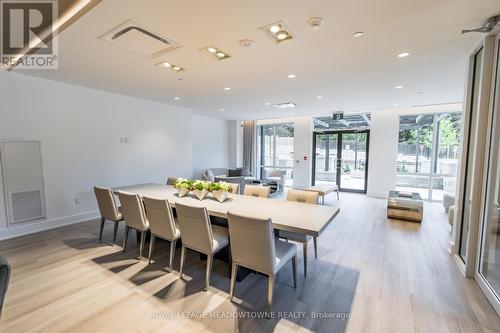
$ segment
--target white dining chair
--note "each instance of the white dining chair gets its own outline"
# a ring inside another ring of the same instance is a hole
[[[123,215],[118,207],[117,208],[113,192],[110,188],[106,188],[95,186],[94,190],[98,205],[101,217],[99,229],[99,241],[101,241],[104,227],[104,222],[107,220],[114,222],[113,243],[115,243],[118,226],[120,221],[123,221]]]
[[[308,275],[307,274],[307,251],[309,240],[313,239],[315,258],[317,258],[317,237],[286,231],[279,230],[279,237],[284,239],[301,243],[303,247],[304,276]],[[299,190],[289,189],[287,195],[287,201],[291,201],[303,203],[308,204],[312,204],[317,205],[318,199],[318,193],[316,192]]]
[[[236,183],[229,183],[230,187],[231,185],[232,190],[232,194],[239,194],[239,190],[240,184]]]
[[[154,249],[155,241],[156,237],[169,241],[170,243],[169,270],[171,273],[173,266],[173,261],[175,253],[175,248],[176,242],[180,237],[180,232],[176,223],[170,203],[166,200],[147,197],[143,197],[143,201],[145,206],[146,214],[149,225],[151,235],[148,259],[149,263],[151,263],[152,253]]]
[[[251,185],[247,184],[244,188],[244,195],[257,197],[268,198],[269,198],[270,194],[270,188],[269,186],[255,185]]]
[[[181,238],[182,240],[180,271],[180,278],[182,279],[186,255],[186,249],[190,249],[198,252],[207,255],[207,261],[204,291],[208,290],[210,279],[214,254],[229,244],[229,238],[227,228],[215,225],[211,225],[208,210],[204,207],[194,207],[176,203],[176,209]]]
[[[293,284],[296,289],[296,260],[297,248],[295,244],[285,242],[275,238],[272,226],[272,221],[269,219],[261,219],[243,216],[228,211],[228,221],[232,262],[231,273],[230,296],[231,302],[234,295],[235,281],[239,265],[261,273],[268,276],[268,311],[272,311],[273,292],[276,274],[283,268],[288,261],[292,261]]]
[[[125,252],[126,248],[129,230],[132,229],[137,231],[141,233],[141,236],[139,250],[139,257],[143,258],[142,254],[145,241],[145,237],[146,233],[149,229],[149,225],[148,221],[146,217],[144,206],[141,197],[137,194],[129,193],[121,191],[118,191],[118,196],[121,203],[124,218],[126,226],[125,229],[125,233],[123,245],[123,252]]]

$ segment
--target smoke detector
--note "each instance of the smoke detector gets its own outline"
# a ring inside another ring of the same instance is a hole
[[[308,20],[308,22],[309,26],[314,30],[318,30],[324,22],[325,20],[321,17],[313,17]]]

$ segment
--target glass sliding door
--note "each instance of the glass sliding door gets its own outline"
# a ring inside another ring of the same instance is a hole
[[[480,282],[480,285],[485,292],[495,308],[500,312],[500,161],[500,74],[500,42],[497,41],[497,68],[493,110],[491,130],[490,132],[486,188],[486,197],[481,231],[480,248],[480,257],[478,270]]]
[[[464,187],[463,191],[464,195],[463,200],[460,225],[459,254],[461,258],[465,261],[467,260],[467,245],[468,239],[472,198],[471,197],[473,184],[474,164],[474,151],[476,147],[477,132],[478,112],[480,105],[480,96],[481,92],[483,53],[483,48],[480,48],[474,56],[474,60],[472,78],[472,89],[470,97],[470,109],[465,111],[469,113],[469,126],[467,130],[467,139],[466,162],[464,172]]]
[[[282,124],[271,124],[258,126],[257,131],[257,138],[258,142],[257,149],[259,168],[259,178],[263,177],[266,169],[280,169],[285,171],[285,186],[291,186],[293,178],[293,165],[294,143],[294,130],[293,123],[284,123]]]
[[[319,133],[314,133],[313,140],[314,155],[313,164],[313,184],[324,183],[336,183],[341,191],[345,191],[366,193],[367,183],[367,169],[369,146],[369,130],[361,131],[331,131]]]

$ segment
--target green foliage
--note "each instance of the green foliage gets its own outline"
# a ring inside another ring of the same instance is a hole
[[[174,187],[179,190],[180,189],[187,189],[191,190],[193,185],[193,180],[189,180],[184,178],[179,178],[175,184]]]
[[[209,183],[206,182],[201,180],[195,180],[192,186],[192,190],[199,190],[201,191],[205,189],[208,190],[209,188]]]
[[[214,183],[210,183],[208,189],[210,192],[217,191],[232,192],[232,188],[230,184],[226,182],[212,182]]]

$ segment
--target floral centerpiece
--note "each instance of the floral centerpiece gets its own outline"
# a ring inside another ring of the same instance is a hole
[[[193,182],[194,181],[183,178],[179,178],[175,184],[174,186],[178,191],[178,193],[179,197],[183,197],[188,194],[191,190],[193,185]]]
[[[196,180],[192,185],[192,190],[195,195],[199,200],[203,200],[207,195],[209,192],[209,188],[210,184],[206,182],[201,180]]]
[[[227,198],[229,193],[233,191],[231,185],[225,182],[216,182],[209,184],[209,190],[212,194],[214,198],[220,202],[224,202]]]

